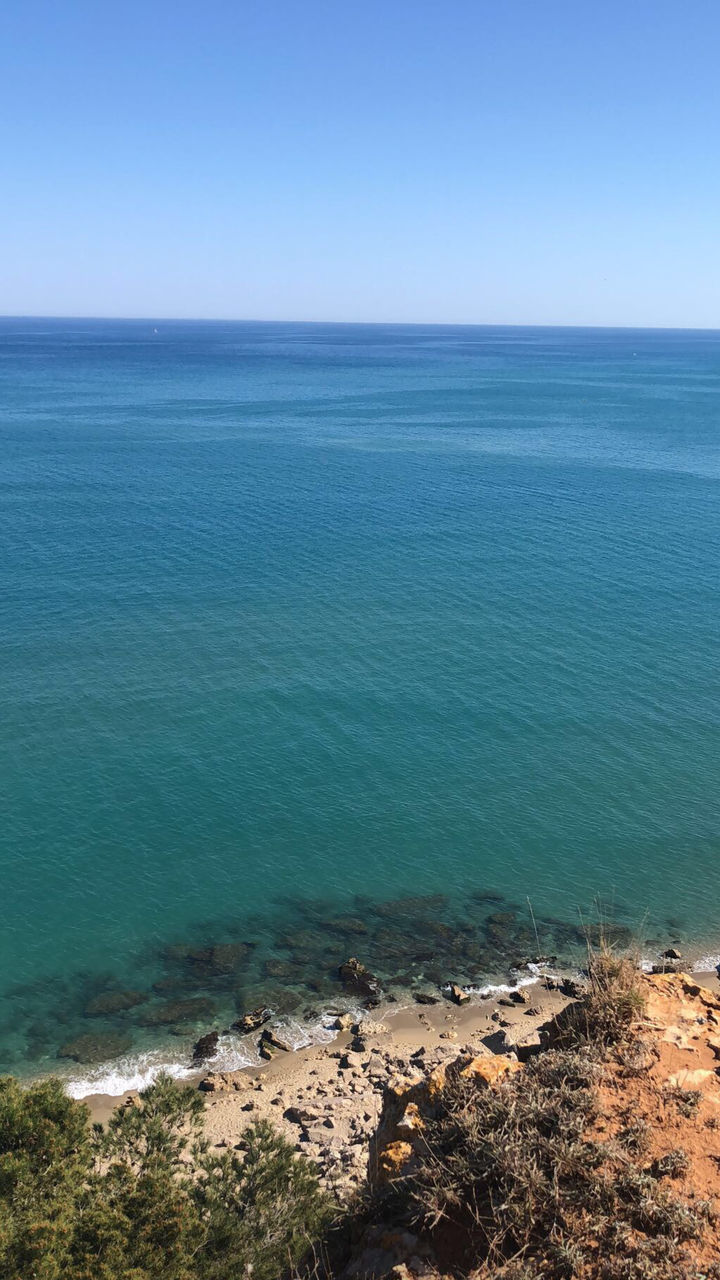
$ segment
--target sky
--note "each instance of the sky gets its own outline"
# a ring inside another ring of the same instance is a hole
[[[720,327],[720,4],[715,0],[358,0],[4,0],[0,9],[0,314],[467,323]]]

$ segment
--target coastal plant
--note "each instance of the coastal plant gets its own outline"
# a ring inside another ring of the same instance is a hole
[[[584,1046],[569,1050],[551,1050],[531,1060],[523,1070],[490,1089],[461,1074],[449,1081],[433,1117],[428,1119],[416,1160],[394,1182],[391,1193],[397,1222],[422,1232],[447,1254],[454,1274],[500,1280],[512,1276],[572,1277],[592,1274],[610,1280],[677,1280],[686,1274],[684,1245],[701,1238],[708,1217],[673,1192],[670,1181],[686,1171],[685,1155],[678,1151],[644,1169],[636,1160],[646,1138],[639,1128],[626,1127],[616,1137],[600,1137],[600,1086],[610,1067],[603,1060],[603,1047]]]
[[[264,1121],[247,1130],[242,1151],[211,1153],[201,1135],[203,1100],[198,1091],[161,1076],[134,1104],[116,1110],[106,1129],[91,1126],[88,1108],[66,1096],[57,1080],[22,1088],[13,1078],[0,1079],[0,1280],[238,1280],[251,1274],[255,1280],[274,1280],[299,1267],[331,1221],[333,1210],[312,1169],[296,1158],[291,1146]]]
[[[641,982],[641,975],[637,963],[631,956],[615,954],[606,942],[602,942],[598,950],[589,950],[587,971],[588,975],[588,989],[582,1000],[569,1006],[557,1020],[556,1045],[567,1048],[575,1046],[590,1045],[597,1049],[626,1046],[633,1036],[634,1029],[644,1014],[645,1002]],[[626,1066],[628,1074],[633,1074],[640,1070],[640,1054],[634,1050],[627,1058]]]

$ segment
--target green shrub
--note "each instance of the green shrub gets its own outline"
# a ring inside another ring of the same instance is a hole
[[[0,1280],[239,1280],[252,1272],[254,1280],[276,1280],[299,1263],[330,1222],[331,1209],[313,1171],[295,1158],[292,1148],[264,1122],[247,1131],[245,1153],[210,1154],[201,1137],[203,1099],[195,1090],[163,1077],[141,1094],[137,1104],[117,1110],[105,1131],[90,1125],[88,1108],[68,1098],[55,1080],[23,1089],[11,1078],[0,1079]]]

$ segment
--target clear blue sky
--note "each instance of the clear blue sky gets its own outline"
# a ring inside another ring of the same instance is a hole
[[[714,0],[255,0],[2,0],[0,30],[0,314],[27,314],[701,326],[720,327],[720,2]]]

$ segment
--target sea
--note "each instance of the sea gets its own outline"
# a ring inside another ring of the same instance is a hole
[[[331,1017],[354,1000],[337,967],[354,955],[398,1002],[456,979],[475,986],[506,981],[542,956],[575,957],[601,933],[651,956],[670,943],[709,963],[720,953],[720,333],[709,331],[35,319],[0,319],[0,1069],[23,1077],[60,1072],[76,1096],[144,1083],[161,1065],[185,1074],[195,1037],[220,1029],[220,1064],[252,1061],[254,1045],[229,1029],[239,1014],[267,1005],[298,1044],[330,1034]]]

